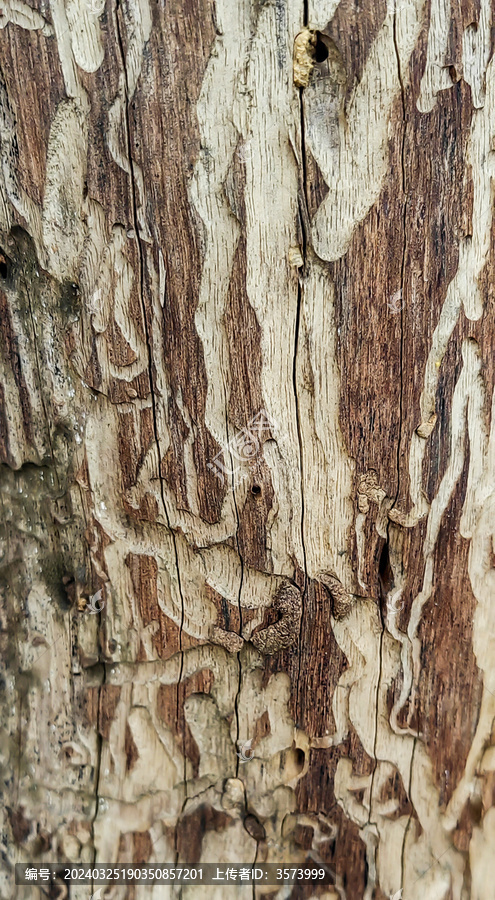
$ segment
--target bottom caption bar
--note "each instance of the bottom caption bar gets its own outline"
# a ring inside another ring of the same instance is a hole
[[[325,866],[311,867],[299,867],[270,864],[253,865],[249,864],[233,866],[225,863],[214,864],[210,863],[193,866],[167,866],[153,865],[139,866],[98,864],[91,866],[58,863],[41,866],[26,864],[15,864],[15,881],[16,885],[39,884],[87,884],[91,885],[124,884],[203,884],[207,885],[224,884],[264,884],[269,885],[303,883],[334,884],[333,872]]]

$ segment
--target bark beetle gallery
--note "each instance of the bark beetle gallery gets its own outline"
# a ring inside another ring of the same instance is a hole
[[[1,719],[2,849],[0,897],[155,898],[202,895],[200,884],[99,884],[98,866],[262,867],[326,872],[282,884],[214,883],[212,896],[324,897],[328,900],[492,900],[495,838],[495,567],[494,244],[495,113],[494,6],[486,0],[131,0],[5,0],[0,11],[0,573],[2,665]],[[89,872],[87,884],[16,883],[14,864],[59,864]]]

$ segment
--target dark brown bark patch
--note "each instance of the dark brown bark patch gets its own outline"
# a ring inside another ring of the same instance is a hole
[[[113,720],[120,697],[121,687],[117,685],[102,684],[99,695],[99,713],[98,722],[99,732],[103,739],[108,741],[110,736],[110,727]]]
[[[209,694],[213,683],[213,673],[209,670],[203,670],[190,677],[179,685],[160,685],[157,703],[157,713],[168,727],[172,730],[178,745],[184,754],[192,763],[194,777],[197,777],[199,769],[199,749],[185,720],[184,711],[184,704],[188,697],[194,694]]]
[[[207,805],[202,805],[193,812],[182,817],[179,821],[177,828],[177,848],[180,862],[186,862],[190,864],[196,864],[200,862],[203,836],[210,831],[221,832],[228,828],[234,820],[226,813]]]

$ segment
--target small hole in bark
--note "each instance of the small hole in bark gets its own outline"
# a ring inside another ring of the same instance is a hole
[[[266,840],[266,833],[264,827],[255,815],[249,813],[244,820],[244,829],[258,842]]]
[[[285,761],[285,774],[291,779],[292,779],[300,775],[304,768],[305,762],[305,754],[303,750],[299,748],[293,748],[288,751]]]
[[[260,495],[261,493],[261,487],[257,484],[253,484],[251,491],[253,495]]]
[[[329,52],[327,47],[325,43],[321,39],[318,34],[315,50],[315,62],[320,63],[324,62],[328,57]]]
[[[393,589],[394,583],[393,572],[390,563],[388,543],[385,543],[382,549],[379,562],[379,578],[385,595]]]
[[[305,762],[305,754],[303,750],[299,748],[295,748],[295,762],[299,772],[303,770]]]
[[[476,797],[472,797],[469,802],[469,810],[472,821],[477,825],[480,823],[483,816],[483,812],[482,803],[480,799]]]

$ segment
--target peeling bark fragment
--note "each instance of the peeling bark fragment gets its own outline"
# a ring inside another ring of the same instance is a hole
[[[236,653],[240,651],[244,643],[244,641],[242,637],[234,632],[228,631],[216,626],[213,626],[210,631],[210,638],[213,642],[222,646],[231,653]]]
[[[272,608],[281,614],[280,619],[274,624],[252,635],[251,640],[254,645],[260,652],[271,655],[282,649],[292,646],[298,637],[302,612],[302,600],[301,593],[295,585],[288,582],[281,585],[274,599]]]
[[[310,77],[315,63],[315,50],[317,41],[315,33],[308,29],[305,29],[296,36],[294,44],[294,84],[298,87],[304,88],[308,86]]]
[[[416,434],[420,437],[426,439],[430,436],[436,424],[438,416],[436,414],[432,414],[427,422],[420,424],[416,430]]]
[[[332,612],[336,620],[340,620],[346,617],[355,601],[353,595],[347,591],[337,577],[329,574],[322,574],[317,578],[327,590],[332,599]]]

